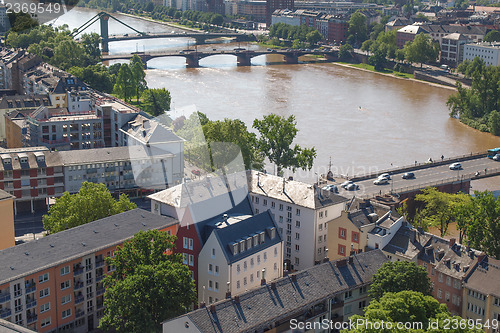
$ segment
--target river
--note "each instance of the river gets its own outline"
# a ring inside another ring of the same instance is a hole
[[[336,174],[350,175],[365,171],[388,168],[420,162],[429,158],[438,159],[442,154],[446,157],[465,154],[500,146],[500,138],[474,130],[449,117],[446,102],[452,90],[410,80],[393,78],[328,63],[303,63],[296,65],[284,65],[278,55],[262,56],[252,59],[252,66],[236,67],[236,57],[229,55],[218,55],[200,60],[201,68],[187,69],[183,57],[153,59],[149,62],[146,79],[150,88],[164,87],[171,92],[173,109],[194,104],[198,110],[207,114],[210,119],[239,118],[250,127],[254,119],[273,112],[284,116],[295,115],[299,131],[296,142],[305,147],[317,147],[317,156],[313,170],[309,172],[296,172],[296,178],[310,181],[316,178],[315,173],[326,173],[331,157],[332,171]],[[166,49],[181,50],[187,47],[193,48],[193,40],[185,38],[171,39],[155,39],[133,42],[127,41],[110,43],[110,53],[117,53]],[[99,11],[76,8],[58,19],[56,25],[67,23],[71,29],[78,27]],[[177,30],[172,28],[124,16],[116,15],[119,19],[142,31],[154,32]],[[224,43],[199,46],[199,50],[208,48],[231,49],[238,46],[253,49],[260,49],[257,45]],[[110,20],[110,34],[130,33],[131,30]],[[98,33],[98,23],[90,27]]]

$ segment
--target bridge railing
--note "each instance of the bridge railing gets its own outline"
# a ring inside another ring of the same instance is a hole
[[[355,181],[359,181],[368,179],[375,178],[384,173],[388,173],[392,174],[399,173],[428,168],[441,165],[449,164],[455,162],[469,160],[487,156],[486,150],[482,152],[473,153],[457,156],[441,159],[440,157],[435,159],[432,163],[427,161],[423,162],[419,162],[412,164],[400,167],[396,167],[385,169],[378,171],[362,175],[356,175],[348,179]]]
[[[369,199],[374,197],[378,195],[384,195],[397,193],[398,194],[404,193],[411,192],[429,187],[433,187],[442,186],[454,183],[463,182],[494,176],[500,174],[500,167],[496,168],[491,168],[486,171],[482,170],[478,174],[475,172],[470,172],[462,174],[457,174],[457,176],[447,178],[436,181],[429,182],[423,183],[417,185],[400,187],[383,189],[375,193],[358,195],[358,197],[365,199]]]

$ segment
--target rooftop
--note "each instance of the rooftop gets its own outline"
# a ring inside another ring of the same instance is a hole
[[[4,267],[0,271],[0,285],[16,279],[45,269],[95,252],[120,243],[133,237],[137,232],[155,229],[160,229],[174,225],[179,222],[173,218],[157,215],[138,208],[108,217],[38,239],[34,241],[14,246],[0,251],[0,267]]]
[[[498,278],[500,275],[500,261],[490,257],[486,257],[478,266],[475,270],[470,276],[465,283],[465,287],[479,292],[488,295],[493,295],[496,297],[500,298],[500,279]]]
[[[237,298],[226,299],[218,302],[208,308],[201,308],[172,320],[183,321],[187,319],[193,322],[199,332],[228,333],[250,332],[263,330],[268,324],[282,320],[304,313],[304,310],[322,301],[336,296],[350,289],[369,284],[374,273],[388,260],[380,249],[353,255],[351,264],[345,259],[321,264],[288,276],[242,294]],[[175,333],[193,332],[192,328],[187,328],[183,325],[181,331],[177,325]],[[164,332],[175,332],[169,326],[168,320],[164,324]]]

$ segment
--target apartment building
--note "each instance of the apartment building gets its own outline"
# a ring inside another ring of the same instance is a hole
[[[447,240],[433,235],[420,254],[418,260],[418,264],[424,267],[427,271],[433,285],[433,297],[437,299],[440,303],[445,303],[452,315],[461,315],[463,306],[463,283],[469,273],[485,258],[485,254],[481,252],[462,245],[457,243],[454,238]]]
[[[142,196],[153,191],[164,190],[170,183],[177,183],[182,180],[175,172],[174,165],[182,164],[178,160],[181,156],[163,151],[151,153],[151,149],[148,149],[144,146],[131,146],[129,147],[117,147],[83,150],[63,151],[57,152],[64,169],[64,177],[65,191],[72,193],[78,192],[83,182],[103,183],[112,192],[125,193],[132,197]]]
[[[396,232],[388,244],[382,249],[390,261],[409,261],[418,264],[418,258],[426,245],[431,239],[433,235],[425,232],[420,228],[414,228],[408,223],[403,222],[400,228]]]
[[[285,247],[285,264],[287,269],[294,270],[302,270],[321,262],[331,254],[327,245],[328,222],[340,216],[348,199],[331,192],[323,191],[315,186],[305,183],[286,179],[252,170],[247,172],[248,188],[255,214],[270,209],[272,215],[277,223],[279,233],[283,236]]]
[[[366,292],[371,283],[373,274],[388,260],[379,249],[378,250],[357,254],[345,259],[324,263],[290,275],[269,283],[267,281],[260,287],[238,295],[228,295],[228,298],[173,319],[163,322],[163,333],[181,333],[214,332],[214,326],[220,332],[282,332],[291,330],[290,323],[293,319],[301,322],[318,323],[324,320],[332,321],[335,325],[347,322],[349,317],[354,314],[362,314],[369,300]]]
[[[200,261],[199,256],[209,236],[207,230],[212,230],[215,225],[225,219],[225,214],[229,217],[245,215],[253,215],[251,204],[246,185],[246,178],[244,173],[240,174],[220,177],[210,177],[197,181],[180,184],[148,196],[151,200],[151,211],[155,214],[169,216],[179,220],[180,224],[176,243],[176,251],[182,253],[195,281],[197,286],[200,285],[199,274]]]
[[[14,216],[13,206],[14,206],[13,200],[14,196],[0,189],[0,217],[1,215],[0,224],[0,230],[3,230],[0,234],[0,250],[10,247],[14,246],[15,244]]]
[[[58,154],[50,151],[44,147],[32,147],[34,148],[10,149],[4,149],[0,150],[0,188],[14,196],[14,213],[21,212],[33,212],[38,208],[48,206],[48,201],[49,197],[56,197],[62,195],[64,188],[64,179],[63,168]]]
[[[200,304],[211,304],[225,298],[227,293],[237,295],[260,286],[262,281],[273,281],[283,276],[283,241],[277,230],[276,225],[270,213],[267,211],[254,216],[242,215],[223,216],[222,220],[212,225],[205,226],[209,235],[198,257],[198,298]],[[185,258],[186,265],[189,258]]]
[[[470,44],[466,44],[464,47],[464,55],[463,59],[466,60],[473,61],[477,56],[484,61],[486,65],[496,66],[500,66],[500,43],[486,43],[482,43]]]
[[[396,212],[392,212],[388,206],[383,205],[367,200],[353,199],[349,204],[347,209],[342,212],[340,217],[332,220],[328,223],[328,239],[329,257],[333,259],[342,258],[357,253],[373,249],[382,249],[386,246],[403,223],[404,218],[399,216]]]
[[[140,231],[155,229],[177,234],[178,220],[157,215],[141,209],[135,209],[99,220],[0,251],[0,289],[0,318],[39,332],[90,332],[98,326],[99,319],[103,314],[103,296],[104,292],[103,279],[113,268],[106,265],[104,259],[115,254],[116,247]]]
[[[484,326],[486,333],[499,333],[500,323],[500,261],[490,257],[485,257],[464,281],[463,290],[463,304],[462,317],[468,319],[481,322]]]
[[[34,333],[35,331],[26,328],[7,321],[0,319],[0,331],[4,333]]]
[[[449,65],[453,67],[459,66],[457,65],[464,61],[464,45],[468,42],[468,38],[461,34],[457,33],[453,33],[446,36],[441,39],[441,52],[440,57],[441,63]]]
[[[286,9],[293,10],[294,8],[294,0],[266,0],[266,16],[265,20],[267,29],[268,27],[269,29],[272,23],[272,15],[275,10],[280,9]]]

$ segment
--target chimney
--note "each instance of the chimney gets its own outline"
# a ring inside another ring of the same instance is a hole
[[[349,256],[348,261],[349,264],[353,264],[353,256]]]
[[[261,280],[261,286],[266,285],[266,280],[267,279],[263,278]]]
[[[336,266],[339,267],[337,268],[342,267],[347,265],[347,260],[345,259],[341,259],[343,260],[339,260],[336,262]]]
[[[272,282],[271,285],[271,289],[275,290],[276,288],[276,282]]]
[[[207,305],[203,302],[201,303],[200,304],[200,308],[205,308],[206,306]]]
[[[232,292],[228,291],[226,293],[226,299],[232,298],[231,297],[231,293]]]
[[[224,213],[226,214],[223,214],[223,222],[227,224],[228,225],[230,224],[226,221],[228,221],[228,214]]]
[[[283,187],[282,192],[285,193],[285,185],[286,181],[284,177],[283,180]]]
[[[240,297],[241,296],[237,295],[234,297],[234,301],[237,303],[241,302],[240,301]]]
[[[449,246],[452,247],[453,247],[454,243],[455,245],[456,239],[455,238],[451,238],[449,241]]]
[[[478,258],[478,263],[480,263],[486,256],[486,254],[482,253],[479,255],[478,254],[477,260]]]
[[[296,274],[292,274],[291,276],[291,280],[294,282],[298,281],[297,280],[297,275]]]
[[[212,312],[213,314],[216,312],[216,308],[215,305],[212,304],[210,307],[211,314]]]

